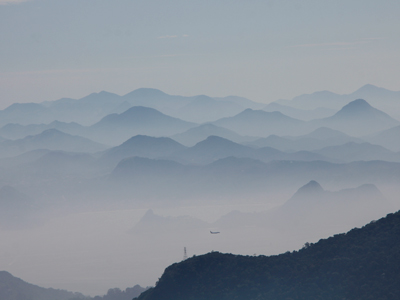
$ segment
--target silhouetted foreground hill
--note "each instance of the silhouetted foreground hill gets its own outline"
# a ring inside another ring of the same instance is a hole
[[[33,285],[13,276],[9,273],[5,271],[0,271],[0,299],[3,300],[67,300],[72,298],[79,299],[83,299],[85,298],[82,294],[78,293],[69,292],[64,290],[52,289],[48,289]]]
[[[293,299],[305,300],[318,299],[331,300],[338,299],[400,299],[400,211],[367,225],[360,229],[354,229],[344,234],[340,234],[313,244],[307,244],[301,250],[270,257],[260,256],[256,257],[225,254],[214,252],[204,255],[190,258],[180,263],[174,264],[167,268],[155,287],[143,293],[137,300],[238,300],[269,299],[274,300]]]
[[[43,288],[26,282],[16,277],[5,271],[0,271],[0,299],[3,300],[129,300],[139,295],[148,289],[137,285],[131,288],[127,288],[123,291],[118,288],[109,289],[106,295],[101,296],[89,297],[82,294],[51,288]]]

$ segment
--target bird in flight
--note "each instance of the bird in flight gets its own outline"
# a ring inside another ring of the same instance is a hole
[[[216,232],[210,231],[211,234],[219,234],[221,232]]]

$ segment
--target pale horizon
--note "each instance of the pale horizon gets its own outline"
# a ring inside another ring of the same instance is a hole
[[[296,96],[326,90],[340,94],[349,94],[367,83],[399,92],[400,37],[399,3],[395,1],[337,1],[333,3],[317,3],[313,1],[295,2],[256,1],[241,3],[203,1],[199,2],[169,1],[150,1],[143,3],[136,1],[92,1],[40,0],[20,1],[2,0],[0,4],[0,26],[7,29],[0,32],[0,109],[16,103],[52,101],[62,98],[78,99],[103,90],[121,95],[142,87],[156,88],[172,95],[192,96],[202,94],[214,97],[236,95],[261,103],[268,103],[281,99],[290,99]]]

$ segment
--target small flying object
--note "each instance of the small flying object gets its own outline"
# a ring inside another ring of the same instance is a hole
[[[210,231],[211,234],[219,234],[221,232],[216,232]]]

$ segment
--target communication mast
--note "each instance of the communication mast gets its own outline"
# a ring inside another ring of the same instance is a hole
[[[187,257],[187,251],[185,246],[184,248],[184,253],[183,260],[185,260],[189,257]]]

